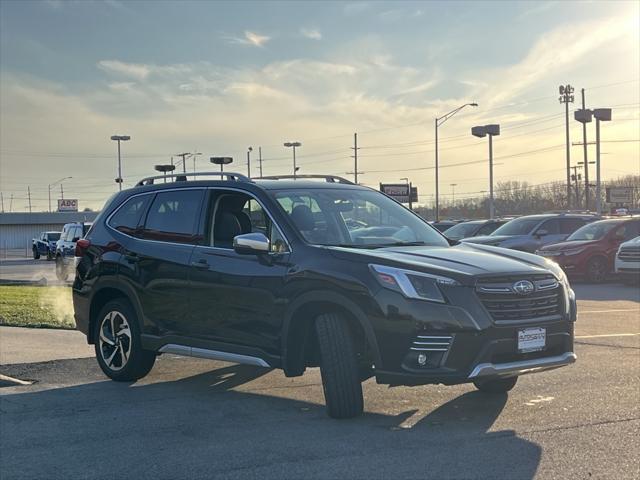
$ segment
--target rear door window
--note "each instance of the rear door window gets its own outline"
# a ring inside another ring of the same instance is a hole
[[[204,190],[199,189],[195,190],[182,190],[157,193],[148,211],[143,232],[143,238],[152,240],[176,243],[201,243],[202,237],[198,231],[199,217],[201,209]]]
[[[546,221],[539,227],[538,231],[542,230],[546,231],[548,235],[554,235],[559,234],[560,230],[559,223],[557,219],[551,219]]]
[[[579,228],[585,225],[585,221],[581,219],[577,218],[564,218],[560,220],[560,233],[565,234],[570,234],[574,232]]]

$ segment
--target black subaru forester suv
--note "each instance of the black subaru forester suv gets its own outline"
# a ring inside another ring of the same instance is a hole
[[[535,255],[500,248],[449,241],[416,214],[379,192],[336,177],[250,179],[238,174],[201,173],[157,185],[157,176],[142,180],[135,188],[120,192],[109,201],[84,239],[77,242],[77,270],[72,292],[77,326],[95,346],[98,363],[106,375],[117,381],[133,381],[148,374],[158,354],[171,353],[283,369],[286,376],[301,376],[307,367],[320,366],[328,415],[338,418],[354,417],[363,411],[362,381],[374,375],[380,384],[407,385],[472,383],[483,392],[509,392],[519,375],[560,367],[574,362],[573,333],[576,311],[575,296],[558,265]],[[207,175],[224,175],[217,180],[201,180]]]

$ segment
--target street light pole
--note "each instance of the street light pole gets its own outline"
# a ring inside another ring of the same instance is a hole
[[[600,134],[600,121],[611,121],[611,109],[608,108],[593,109],[593,115],[596,119],[596,211],[599,216],[602,211],[601,188],[601,157]]]
[[[570,167],[570,147],[569,124],[569,103],[574,103],[574,94],[573,96],[574,88],[568,84],[565,86],[559,86],[559,95],[560,93],[559,102],[565,104],[566,135],[566,177],[567,199],[567,209],[569,210],[571,206],[571,190]],[[576,197],[576,207],[578,204],[578,200]]]
[[[127,135],[114,135],[109,138],[113,141],[117,141],[118,145],[118,176],[115,180],[119,185],[119,189],[121,192],[123,182],[121,164],[121,148],[120,141],[129,141],[131,137]]]
[[[288,142],[284,143],[284,146],[288,148],[292,148],[293,150],[293,177],[295,181],[297,174],[297,172],[298,168],[296,162],[296,148],[302,146],[301,142],[295,141],[297,142]]]
[[[489,181],[490,185],[489,194],[489,215],[490,219],[493,219],[495,215],[494,192],[493,171],[493,149],[492,140],[493,136],[500,135],[500,125],[496,124],[491,124],[489,125],[472,127],[472,135],[481,138],[488,136],[489,138]]]
[[[478,103],[467,103],[455,109],[440,117],[436,117],[434,122],[435,126],[435,221],[439,221],[439,166],[438,143],[438,127],[445,123],[448,119],[452,117],[461,110],[468,106],[478,107]]]
[[[250,155],[253,149],[251,146],[249,146],[247,152],[247,166],[248,178],[251,178],[250,158]]]

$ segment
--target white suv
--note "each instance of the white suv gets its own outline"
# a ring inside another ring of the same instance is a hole
[[[616,255],[615,262],[615,273],[636,282],[640,279],[640,236],[639,236],[621,244]]]

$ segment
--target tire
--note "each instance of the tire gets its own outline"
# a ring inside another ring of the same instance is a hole
[[[38,248],[33,247],[32,249],[33,255],[33,259],[38,260],[40,257],[40,255],[37,249]]]
[[[49,261],[53,260],[53,255],[50,249],[47,249],[47,252],[46,257],[47,261]]]
[[[144,377],[149,373],[155,363],[156,353],[142,348],[138,320],[134,310],[126,299],[117,299],[107,303],[100,311],[98,315],[94,320],[93,338],[95,345],[96,358],[100,367],[106,376],[116,381],[134,381]],[[114,328],[117,333],[113,335]]]
[[[587,262],[586,271],[586,276],[589,281],[593,283],[600,283],[606,280],[608,272],[607,264],[606,260],[602,257],[594,257]]]
[[[320,366],[323,388],[328,415],[333,418],[340,419],[353,418],[363,413],[363,395],[359,368],[350,331],[345,321],[337,314],[330,313],[321,315],[314,321],[320,354]]]
[[[56,257],[56,266],[55,264],[56,276],[59,281],[66,282],[68,278],[68,273],[60,256]]]
[[[517,375],[513,377],[505,378],[502,379],[500,378],[488,380],[477,380],[473,382],[476,388],[480,391],[486,393],[495,394],[499,394],[508,392],[514,388],[518,379]]]

